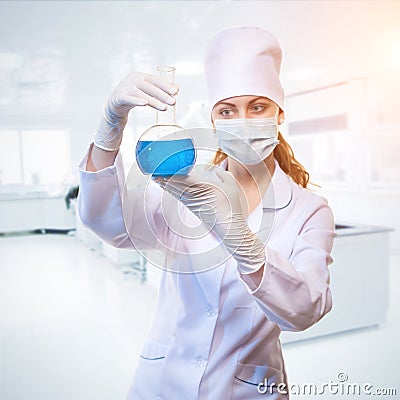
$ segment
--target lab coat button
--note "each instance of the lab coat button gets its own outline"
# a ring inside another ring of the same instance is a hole
[[[207,315],[210,317],[216,316],[218,313],[218,311],[212,308],[211,308],[207,311]]]
[[[205,366],[206,362],[207,361],[201,358],[197,358],[194,363],[196,367],[199,367],[200,368]]]

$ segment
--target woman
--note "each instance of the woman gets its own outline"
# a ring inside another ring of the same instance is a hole
[[[294,158],[289,146],[278,131],[278,124],[283,122],[283,92],[279,79],[281,52],[278,42],[267,30],[251,27],[223,30],[210,40],[205,56],[205,70],[209,90],[212,121],[217,130],[220,149],[213,160],[217,166],[206,175],[175,176],[168,179],[155,179],[148,186],[146,193],[140,190],[126,190],[122,161],[118,150],[129,110],[134,107],[147,105],[163,111],[167,104],[174,104],[177,87],[148,74],[132,73],[119,84],[107,102],[102,123],[81,165],[81,182],[79,196],[79,212],[83,223],[105,241],[119,248],[143,249],[162,248],[166,256],[153,326],[143,349],[135,377],[127,399],[254,399],[258,398],[287,399],[289,390],[279,337],[281,330],[302,331],[319,320],[332,308],[328,267],[332,260],[330,256],[334,234],[333,216],[326,200],[306,189],[309,175]],[[166,211],[161,205],[166,192],[170,199],[178,198],[182,222],[194,225],[200,220],[207,233],[197,238],[181,236],[168,225]],[[211,257],[211,249],[224,249],[225,258]],[[200,269],[202,273],[184,273]]]

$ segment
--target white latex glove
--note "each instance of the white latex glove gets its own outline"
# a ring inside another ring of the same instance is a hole
[[[150,74],[137,72],[132,72],[121,81],[116,87],[108,99],[104,107],[103,114],[103,118],[99,128],[94,137],[94,144],[101,149],[110,151],[117,150],[120,146],[122,139],[123,130],[127,122],[129,111],[136,106],[149,106],[161,111],[166,110],[167,106],[175,104],[175,100],[172,96],[176,94],[178,90],[178,86],[167,82],[156,76]]]
[[[255,272],[266,262],[265,251],[265,246],[251,230],[244,219],[247,211],[241,190],[234,177],[231,173],[215,166],[211,171],[205,172],[197,175],[192,173],[186,176],[178,175],[169,178],[153,178],[161,187],[180,201],[220,237],[229,253],[234,257],[237,262],[239,270],[243,275]]]

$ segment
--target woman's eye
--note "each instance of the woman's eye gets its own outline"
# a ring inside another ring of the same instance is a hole
[[[224,109],[220,111],[220,114],[224,116],[227,116],[232,115],[232,110],[228,109]]]
[[[253,111],[258,112],[264,111],[266,108],[266,106],[262,105],[256,105],[252,107]]]

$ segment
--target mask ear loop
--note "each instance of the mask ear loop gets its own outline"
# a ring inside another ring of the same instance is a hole
[[[275,115],[276,129],[276,144],[277,146],[280,142],[278,138],[279,136],[279,119],[278,121],[280,108],[278,105],[277,111]]]
[[[279,111],[281,110],[279,106],[278,107],[276,118],[277,124],[278,126],[284,123],[284,117],[282,117],[282,119],[283,120],[279,121]]]
[[[277,122],[277,126],[279,121],[278,120],[280,108],[278,105],[277,110],[274,117],[276,122]]]

